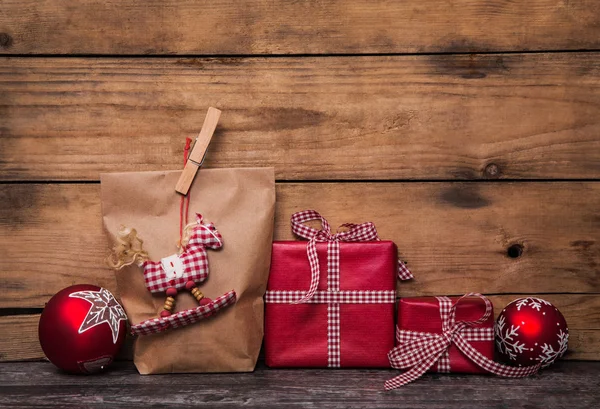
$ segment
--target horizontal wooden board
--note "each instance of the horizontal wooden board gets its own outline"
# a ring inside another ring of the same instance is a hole
[[[38,333],[39,313],[32,315],[0,316],[0,361],[16,361],[42,359],[45,357],[38,340]]]
[[[284,0],[188,1],[165,0],[127,1],[83,0],[68,3],[58,0],[3,0],[0,14],[0,52],[35,54],[214,54],[399,53],[497,51],[565,49],[572,50],[600,48],[600,15],[595,0],[564,1],[554,0],[487,1],[459,0],[452,1],[440,0],[371,1],[367,0],[289,1]]]
[[[600,360],[600,295],[550,294],[540,296],[554,304],[564,315],[569,325],[569,351],[565,358],[569,359]],[[38,330],[39,315],[19,315],[15,316],[0,317],[0,361],[14,361],[45,358],[38,340]],[[507,294],[500,296],[490,296],[494,307],[496,317],[507,303],[524,295]],[[133,359],[132,339],[128,338],[128,343],[120,355],[120,359]]]
[[[413,282],[399,284],[401,296],[452,294],[461,294],[473,291],[491,294],[512,293],[600,293],[600,219],[597,214],[600,191],[599,182],[490,182],[484,183],[454,182],[408,183],[287,183],[278,184],[275,229],[275,239],[293,239],[288,219],[293,212],[309,208],[316,208],[335,226],[348,222],[374,221],[381,238],[395,240],[402,256],[417,277]],[[91,282],[114,290],[113,273],[103,264],[109,245],[102,231],[98,184],[6,184],[0,187],[0,282],[3,293],[0,299],[0,308],[40,307],[58,290],[71,284]],[[508,258],[507,249],[515,245],[524,247],[519,258]]]
[[[0,180],[98,180],[100,171],[180,169],[185,138],[197,135],[209,105],[224,111],[205,162],[205,167],[275,166],[278,180],[387,179],[455,180],[501,178],[526,179],[600,179],[600,53],[561,53],[557,54],[451,55],[375,57],[158,59],[0,58]]]
[[[574,329],[569,335],[569,348],[567,353],[565,356],[566,359],[582,360],[592,360],[596,361],[600,360],[600,331],[596,330],[578,330]]]

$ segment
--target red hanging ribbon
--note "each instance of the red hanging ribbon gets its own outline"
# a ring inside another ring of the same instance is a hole
[[[180,222],[179,227],[180,235],[179,244],[183,238],[183,230],[184,226],[188,224],[188,218],[190,197],[189,190],[187,195],[181,197],[180,206]],[[184,158],[183,163],[185,167],[185,163],[186,164],[191,146],[192,139],[187,136],[186,143],[184,149]]]
[[[292,232],[296,235],[309,240],[307,247],[307,254],[311,270],[311,283],[308,291],[305,296],[295,303],[303,303],[308,301],[312,298],[316,291],[318,286],[320,275],[320,270],[316,247],[316,242],[328,242],[327,253],[328,276],[329,288],[334,289],[339,288],[339,242],[347,242],[380,241],[374,224],[370,222],[359,224],[346,223],[340,226],[339,230],[343,228],[347,230],[332,234],[330,226],[326,219],[317,212],[313,210],[305,210],[291,215]],[[399,260],[399,266],[398,275],[401,280],[407,280],[413,278],[412,274],[404,264]],[[321,223],[321,230],[314,229],[304,224],[305,222],[318,219]]]
[[[489,299],[478,293],[470,293],[461,297],[453,306],[450,299],[446,297],[436,297],[440,304],[440,314],[442,321],[442,334],[398,330],[397,336],[399,344],[387,354],[391,365],[395,369],[411,369],[406,372],[385,382],[385,390],[398,388],[419,378],[438,361],[447,359],[446,353],[451,344],[456,345],[461,352],[481,368],[491,373],[505,377],[524,377],[536,373],[541,368],[541,364],[525,367],[513,367],[500,364],[491,360],[472,347],[468,341],[476,339],[480,336],[474,328],[470,328],[486,321],[492,313],[492,305]],[[485,302],[486,310],[482,317],[475,321],[455,321],[456,305],[463,299],[471,296],[479,297]],[[446,371],[450,371],[449,360],[442,365]]]

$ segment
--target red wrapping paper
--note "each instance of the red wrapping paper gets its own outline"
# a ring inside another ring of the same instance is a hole
[[[266,364],[271,367],[328,367],[328,305],[311,303],[291,304],[267,303],[265,307],[265,352]],[[340,367],[389,367],[388,352],[395,344],[394,321],[395,303],[376,304],[340,304]],[[396,245],[390,241],[373,241],[369,242],[340,242],[340,290],[395,290],[398,266]],[[271,270],[267,290],[308,290],[311,279],[311,271],[307,255],[307,241],[287,241],[273,243]],[[317,243],[317,251],[321,273],[317,291],[327,291],[327,243]]]
[[[399,301],[398,314],[398,328],[406,330],[442,334],[442,326],[438,300],[434,297],[417,297],[413,298],[403,298]],[[478,298],[465,298],[458,305],[456,309],[456,321],[472,321],[481,318],[486,310],[485,302]],[[452,373],[487,373],[464,355],[453,343],[449,348],[450,369]],[[488,341],[468,341],[472,346],[486,357],[492,360],[494,359],[494,340]],[[494,328],[494,323],[493,313],[485,322],[471,328]],[[436,362],[431,369],[432,373],[438,371],[438,365]],[[461,297],[449,297],[454,304]]]

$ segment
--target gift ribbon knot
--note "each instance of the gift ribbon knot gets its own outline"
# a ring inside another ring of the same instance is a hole
[[[489,299],[478,293],[469,293],[462,297],[453,305],[451,299],[447,297],[437,297],[442,325],[442,334],[411,331],[397,328],[396,334],[398,345],[387,354],[392,368],[410,370],[386,382],[384,387],[388,390],[398,388],[419,378],[437,362],[439,372],[450,372],[450,362],[448,352],[448,348],[453,344],[467,357],[484,370],[497,375],[507,377],[524,377],[535,373],[540,369],[541,364],[525,367],[512,367],[500,364],[489,359],[474,348],[468,341],[494,341],[494,328],[476,328],[476,326],[485,322],[490,316],[492,312],[492,305]],[[455,321],[456,308],[462,299],[473,296],[482,299],[485,303],[486,309],[484,313],[478,320],[470,321]]]
[[[444,335],[448,344],[451,344],[454,332],[451,330],[449,330],[444,332]]]

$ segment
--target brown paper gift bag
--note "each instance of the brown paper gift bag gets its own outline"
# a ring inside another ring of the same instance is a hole
[[[223,238],[223,247],[216,251],[208,250],[209,277],[199,288],[208,297],[215,298],[233,289],[237,294],[237,303],[220,311],[215,316],[184,327],[156,334],[137,337],[134,344],[134,363],[141,374],[197,372],[219,372],[252,371],[255,366],[263,338],[263,296],[266,289],[271,253],[275,197],[274,172],[272,168],[249,169],[201,169],[191,186],[189,212],[190,220],[196,212],[215,225]],[[174,189],[181,171],[114,173],[101,175],[101,194],[103,223],[112,244],[121,225],[136,229],[151,260],[158,260],[176,252],[176,245],[179,238],[180,196]],[[153,295],[146,289],[142,269],[133,264],[116,272],[118,292],[130,322],[134,324],[157,317],[165,301],[164,295]],[[189,294],[182,293],[177,296],[176,311],[198,307],[197,301]]]

